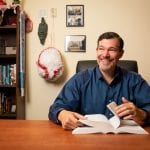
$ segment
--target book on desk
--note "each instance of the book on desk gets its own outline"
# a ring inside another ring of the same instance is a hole
[[[134,121],[132,120],[121,120],[117,115],[114,110],[114,109],[116,106],[115,102],[113,102],[108,105],[107,106],[114,115],[112,118],[108,119],[107,118],[105,115],[101,114],[99,114],[85,115],[86,119],[81,119],[78,121],[85,125],[86,126],[80,127],[78,127],[72,131],[72,134],[82,134],[99,133],[105,133],[103,134],[110,133],[116,133],[114,134],[123,133],[141,134],[149,134],[148,132],[144,130],[141,126]]]

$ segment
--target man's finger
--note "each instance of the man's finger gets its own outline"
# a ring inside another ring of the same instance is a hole
[[[122,102],[124,103],[128,103],[129,101],[124,97],[122,97]]]

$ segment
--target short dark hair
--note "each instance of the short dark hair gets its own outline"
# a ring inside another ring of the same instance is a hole
[[[122,51],[124,46],[124,41],[123,40],[120,36],[120,35],[114,32],[106,32],[102,34],[101,34],[98,39],[97,42],[97,47],[99,45],[99,41],[103,40],[104,39],[112,39],[117,38],[120,44],[119,47]]]

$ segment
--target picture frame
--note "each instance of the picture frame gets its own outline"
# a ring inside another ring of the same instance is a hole
[[[66,5],[66,27],[83,27],[84,25],[84,5]]]
[[[86,52],[86,35],[67,35],[65,38],[65,51],[68,52]]]

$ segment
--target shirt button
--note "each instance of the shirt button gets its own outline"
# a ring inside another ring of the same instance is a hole
[[[113,114],[111,113],[109,113],[109,116],[113,116]]]
[[[113,100],[109,100],[109,103],[113,102],[111,101]]]

